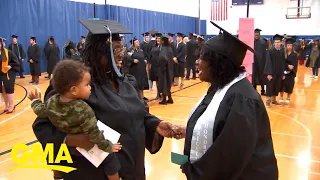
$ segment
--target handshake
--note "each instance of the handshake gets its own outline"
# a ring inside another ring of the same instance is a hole
[[[185,126],[172,124],[168,122],[163,121],[161,122],[160,122],[157,128],[157,132],[164,137],[171,138],[180,139],[185,138],[186,132],[186,128]]]

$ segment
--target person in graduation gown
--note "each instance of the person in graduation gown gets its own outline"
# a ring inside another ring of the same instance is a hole
[[[180,85],[181,89],[184,85],[185,67],[185,62],[186,50],[185,46],[187,45],[183,42],[184,34],[180,33],[177,33],[176,40],[177,41],[175,54],[174,61],[175,62],[174,67],[174,85],[179,85],[179,79],[181,79]]]
[[[21,65],[18,59],[14,53],[10,50],[5,48],[3,45],[3,41],[0,37],[0,61],[1,59],[0,67],[1,71],[0,72],[0,92],[2,95],[4,100],[5,106],[5,108],[2,114],[4,113],[8,114],[13,113],[15,109],[14,98],[14,90],[16,75],[16,73],[20,71],[20,67]]]
[[[318,73],[320,65],[320,50],[319,39],[315,39],[315,40],[310,41],[306,47],[306,49],[310,49],[311,50],[310,55],[308,58],[309,63],[306,63],[306,66],[312,68],[312,78],[318,79]]]
[[[83,49],[84,51],[85,45],[85,41],[86,37],[85,36],[81,36],[81,40],[80,41],[77,45],[77,50],[81,56]]]
[[[173,104],[173,100],[171,94],[171,88],[172,84],[174,63],[173,60],[174,54],[172,50],[171,44],[169,40],[169,35],[163,34],[161,37],[159,59],[159,77],[158,81],[159,87],[158,89],[161,94],[162,100],[158,103],[163,105],[167,105],[167,103],[172,104]],[[168,96],[168,101],[167,99]]]
[[[143,91],[149,89],[148,79],[146,70],[147,62],[146,57],[144,51],[140,48],[140,44],[138,40],[135,38],[129,41],[132,45],[132,48],[130,52],[129,51],[130,58],[129,60],[131,65],[129,70],[129,74],[134,76],[136,80],[139,90],[141,97],[144,97],[144,95]]]
[[[306,51],[305,46],[306,48],[305,40],[303,37],[300,42],[300,44],[297,52],[298,54],[298,59],[299,65],[304,65],[304,63],[306,59]]]
[[[140,49],[142,49],[145,54],[145,55],[148,61],[150,54],[148,44],[150,39],[149,36],[150,33],[148,32],[144,32],[146,33],[142,33],[143,38],[143,42],[141,43],[140,44]]]
[[[160,45],[160,41],[161,33],[157,33],[156,36],[156,40],[154,46],[151,50],[150,54],[150,58],[149,62],[150,70],[149,76],[150,74],[150,79],[153,83],[155,80],[157,89],[157,94],[156,99],[162,98],[159,92],[159,86],[158,82],[160,73],[159,66],[159,61]],[[153,43],[154,42],[150,41],[149,44]]]
[[[202,35],[200,36],[198,36],[197,39],[197,43],[198,47],[196,51],[196,58],[197,56],[196,65],[196,73],[199,73],[199,62],[200,54],[202,50],[205,40],[204,41],[204,36]]]
[[[148,60],[147,58],[148,63],[149,81],[149,88],[152,89],[154,80],[156,75],[154,71],[151,68],[152,64],[151,63],[152,59],[151,59],[154,47],[158,46],[156,44],[156,35],[158,32],[157,30],[153,29],[148,32],[151,37],[151,38],[148,43],[147,49],[149,49],[145,52],[147,52]]]
[[[190,73],[192,69],[192,75],[193,73],[192,79],[196,79],[196,69],[195,64],[197,59],[196,55],[196,51],[198,47],[197,45],[196,38],[197,36],[194,34],[190,33],[189,36],[190,41],[186,44],[186,65],[187,67],[186,80],[190,80]]]
[[[295,82],[295,78],[297,73],[298,67],[298,56],[295,50],[294,49],[293,45],[295,41],[293,38],[290,38],[286,39],[286,48],[285,55],[286,59],[285,68],[285,78],[282,83],[279,103],[282,104],[286,104],[286,105],[290,103],[290,97],[293,91],[294,86]],[[283,98],[284,92],[287,93],[287,98],[284,102]]]
[[[51,75],[53,71],[53,70],[58,62],[59,62],[60,58],[60,50],[57,44],[54,39],[54,37],[50,37],[49,40],[48,45],[45,49],[45,54],[47,61],[47,70],[48,76],[44,78],[49,79],[51,79]]]
[[[21,44],[19,43],[18,42],[18,37],[19,36],[15,35],[10,36],[12,37],[12,43],[8,45],[8,50],[10,50],[15,54],[18,59],[21,66],[20,67],[19,74],[21,79],[22,78],[26,78],[23,75],[24,70],[23,63],[23,62],[26,57],[26,56],[25,52]]]
[[[41,53],[40,48],[37,44],[36,41],[36,37],[31,37],[30,40],[30,46],[29,46],[27,51],[28,61],[30,65],[30,73],[32,77],[31,84],[35,84],[35,85],[39,84],[39,77],[41,73],[40,69],[41,59]]]
[[[64,45],[63,50],[63,59],[74,59],[71,57],[75,55],[77,50],[76,47],[75,43],[73,41],[69,40],[67,40]]]
[[[278,168],[274,150],[269,118],[261,96],[257,93],[250,82],[246,77],[245,69],[242,65],[247,50],[256,53],[254,50],[211,21],[211,23],[223,31],[223,34],[209,40],[205,43],[200,59],[200,71],[199,76],[201,81],[209,82],[211,84],[206,95],[196,106],[190,116],[187,125],[185,132],[181,126],[179,131],[183,132],[181,135],[177,134],[180,138],[185,137],[184,155],[188,156],[188,162],[181,167],[188,180],[278,180]]]
[[[146,61],[147,59],[147,65],[146,69],[148,77],[148,82],[150,91],[152,88],[152,82],[150,80],[150,67],[149,69],[150,63],[148,61],[149,61],[150,53],[149,45],[148,44],[150,40],[149,34],[151,33],[148,32],[144,32],[146,33],[142,33],[143,38],[143,42],[141,44],[140,42],[140,47],[143,51],[145,53]]]
[[[266,86],[266,105],[268,108],[271,107],[271,104],[275,105],[279,105],[279,104],[276,99],[280,91],[281,87],[282,80],[285,78],[285,52],[283,48],[281,48],[281,41],[283,37],[277,34],[273,37],[274,43],[274,47],[271,49],[267,51],[265,68],[264,69],[264,74],[267,78]]]
[[[266,61],[266,50],[267,48],[265,40],[263,40],[260,36],[261,29],[255,29],[254,44],[254,50],[260,54],[260,58],[256,55],[255,54],[254,59],[252,73],[252,83],[254,88],[257,89],[257,85],[260,85],[261,89],[261,95],[265,95],[265,90],[266,78],[264,74],[264,69]]]
[[[122,150],[117,153],[110,153],[105,161],[110,162],[110,168],[106,169],[110,172],[118,172],[122,180],[145,180],[145,148],[152,154],[157,153],[161,148],[164,137],[172,137],[173,130],[171,124],[161,120],[149,113],[146,109],[146,104],[142,99],[138,91],[138,86],[135,78],[130,75],[122,75],[118,70],[121,66],[122,61],[125,51],[121,43],[120,38],[118,33],[125,34],[132,33],[122,25],[114,21],[98,20],[79,20],[89,31],[83,53],[83,61],[91,70],[91,94],[87,102],[94,111],[98,120],[121,134],[119,142],[122,146]],[[39,141],[43,146],[47,143],[54,143],[57,148],[63,143],[66,143],[69,148],[75,147],[79,147],[90,150],[93,146],[85,135],[80,134],[76,135],[66,134],[56,129],[47,118],[37,118],[33,124],[33,131]],[[85,157],[71,154],[73,162],[72,166],[78,169],[65,175],[64,180],[86,180],[90,179],[99,180],[106,180],[104,173],[105,169],[100,167],[96,168]],[[44,99],[46,100],[56,93],[50,84],[46,91]],[[112,163],[116,164],[117,161],[120,165],[120,170],[114,167]],[[105,27],[109,27],[110,31],[106,31]],[[112,42],[109,34],[112,34]],[[65,165],[70,166],[70,164]]]
[[[177,44],[174,40],[173,37],[176,35],[172,33],[168,33],[169,39],[170,44],[173,52],[174,56],[176,55],[176,51],[177,47],[176,49]]]

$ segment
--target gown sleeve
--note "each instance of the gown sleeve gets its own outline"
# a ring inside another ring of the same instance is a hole
[[[144,120],[146,135],[146,140],[145,144],[147,149],[151,154],[155,154],[156,153],[161,149],[164,138],[164,137],[157,133],[156,129],[157,127],[161,121],[160,119],[149,113],[149,108],[147,103],[141,98],[141,101],[143,101],[145,105],[146,109],[145,113]],[[134,77],[135,76],[130,75],[126,75],[130,84],[137,90],[139,96],[139,91],[138,86]]]
[[[19,72],[21,67],[21,64],[20,64],[17,56],[10,50],[8,50],[9,61],[9,65],[13,68],[11,69],[17,72]]]
[[[231,102],[229,107],[223,107],[222,111],[227,111],[230,109],[229,113],[222,112],[223,117],[219,117],[219,121],[223,120],[221,131],[211,146],[201,158],[192,164],[189,162],[184,166],[185,172],[192,172],[190,168],[194,168],[200,171],[202,171],[200,180],[217,179],[223,179],[234,180],[238,179],[245,167],[249,164],[254,152],[257,143],[258,135],[258,127],[265,126],[265,123],[269,122],[269,119],[267,118],[265,108],[263,111],[262,104],[255,100],[249,99],[242,96],[235,95],[233,102]],[[186,176],[189,176],[193,180],[192,173]],[[219,128],[221,124],[217,124],[215,128]],[[257,121],[263,122],[260,125]]]

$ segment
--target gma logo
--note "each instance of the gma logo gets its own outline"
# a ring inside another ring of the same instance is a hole
[[[37,168],[55,170],[60,171],[66,173],[76,170],[76,168],[71,167],[67,166],[55,165],[47,165],[47,163],[46,159],[48,159],[48,163],[59,163],[62,161],[66,161],[70,164],[74,163],[73,162],[71,156],[67,147],[66,144],[61,144],[57,155],[55,159],[54,158],[54,145],[55,144],[51,143],[46,144],[44,151],[43,150],[40,143],[36,143],[31,146],[31,147],[24,144],[18,144],[13,147],[11,153],[11,157],[14,162],[19,165],[9,168],[12,169],[24,169]]]

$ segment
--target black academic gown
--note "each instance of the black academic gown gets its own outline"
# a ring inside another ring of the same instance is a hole
[[[185,75],[184,68],[185,70],[185,62],[186,50],[185,46],[186,46],[183,42],[179,42],[177,47],[175,52],[176,52],[175,58],[176,57],[178,61],[179,62],[174,64],[174,77],[184,77]]]
[[[256,54],[254,57],[253,67],[252,72],[252,79],[253,77],[252,83],[254,86],[259,85],[264,86],[266,83],[266,78],[264,74],[264,69],[266,61],[266,49],[267,49],[265,41],[261,39],[259,39],[254,41],[254,50],[259,53],[260,57],[259,58]]]
[[[267,51],[266,60],[266,64],[264,70],[264,74],[267,78],[267,75],[272,75],[272,78],[269,82],[267,79],[267,83],[266,96],[270,97],[273,96],[278,96],[279,93],[281,89],[282,77],[283,79],[285,68],[285,52],[283,48],[279,50],[273,48]]]
[[[148,78],[146,70],[146,63],[145,61],[146,59],[144,51],[141,49],[135,49],[137,50],[132,50],[133,53],[129,60],[131,65],[129,70],[129,74],[133,75],[135,78],[137,82],[140,91],[141,90],[147,90],[149,89]],[[134,63],[134,59],[136,59],[140,62],[137,63]]]
[[[159,84],[158,90],[159,92],[157,93],[161,93],[165,95],[170,95],[171,93],[171,88],[173,77],[173,54],[172,49],[173,48],[169,47],[162,46],[160,51],[159,58],[159,77],[158,86]]]
[[[27,53],[28,57],[28,61],[30,65],[30,74],[33,76],[39,76],[41,73],[40,68],[41,56],[40,47],[36,44],[32,45],[34,46],[29,46],[28,49]],[[34,60],[33,61],[33,63],[30,63],[30,59]]]
[[[8,49],[9,50],[11,50],[16,56],[17,57],[20,64],[20,70],[17,72],[22,72],[20,73],[24,72],[23,63],[23,61],[21,60],[26,58],[26,55],[23,48],[21,44],[17,43],[18,44],[11,44],[13,43],[9,44]]]
[[[60,50],[58,46],[53,44],[49,44],[45,49],[45,54],[47,61],[47,72],[48,74],[52,74],[54,68],[59,61],[60,59]]]
[[[213,131],[213,143],[202,157],[193,164],[189,162],[183,166],[186,175],[188,180],[278,180],[278,169],[273,146],[269,118],[261,97],[254,89],[249,81],[246,78],[236,83],[228,90],[219,107],[215,119]],[[184,154],[190,157],[191,140],[194,127],[198,119],[206,109],[213,97],[213,93],[206,96],[202,102],[194,112],[187,124],[186,137],[185,141]]]
[[[171,47],[173,52],[174,58],[177,54],[176,53],[177,47],[177,43],[173,41],[174,42],[169,43],[171,44]]]
[[[143,41],[144,42],[140,43],[140,49],[142,49],[145,54],[146,60],[149,60],[150,54],[148,44],[147,42]]]
[[[119,91],[115,93],[110,83],[101,86],[95,83],[92,84],[92,94],[87,102],[94,110],[98,120],[112,128],[121,134],[119,142],[122,144],[122,150],[117,153],[110,154],[105,161],[108,162],[112,162],[116,160],[120,160],[121,168],[119,173],[123,180],[146,180],[144,165],[146,147],[151,154],[157,153],[161,148],[163,141],[163,137],[156,132],[156,128],[160,122],[160,120],[146,111],[145,103],[139,95],[137,85],[134,77],[130,75],[126,75],[123,81],[118,80],[119,86]],[[72,167],[73,166],[79,169],[78,170],[71,172],[65,176],[64,180],[86,180],[90,179],[99,180],[105,180],[104,169],[101,167],[97,168],[91,164],[88,160],[81,156],[75,156],[71,154],[73,161]],[[33,124],[33,130],[37,138],[42,145],[49,143],[54,143],[57,148],[63,142],[66,134],[56,129],[47,118],[37,118]],[[55,93],[50,85],[46,92],[45,101]]]
[[[291,54],[287,56],[285,68],[287,72],[291,72],[287,74],[286,74],[282,84],[281,91],[284,92],[291,94],[293,91],[294,86],[295,82],[295,78],[297,73],[298,65],[298,58],[297,53],[291,53]],[[293,70],[290,70],[288,66],[288,65],[292,65],[294,66]]]
[[[159,75],[159,58],[160,48],[158,47],[153,47],[150,54],[150,64],[151,68],[150,66],[149,76],[151,81],[158,81]]]
[[[198,47],[197,42],[194,40],[189,40],[191,41],[187,42],[186,47],[186,60],[187,68],[193,68],[195,67],[195,63],[197,59],[196,52],[196,51]]]

